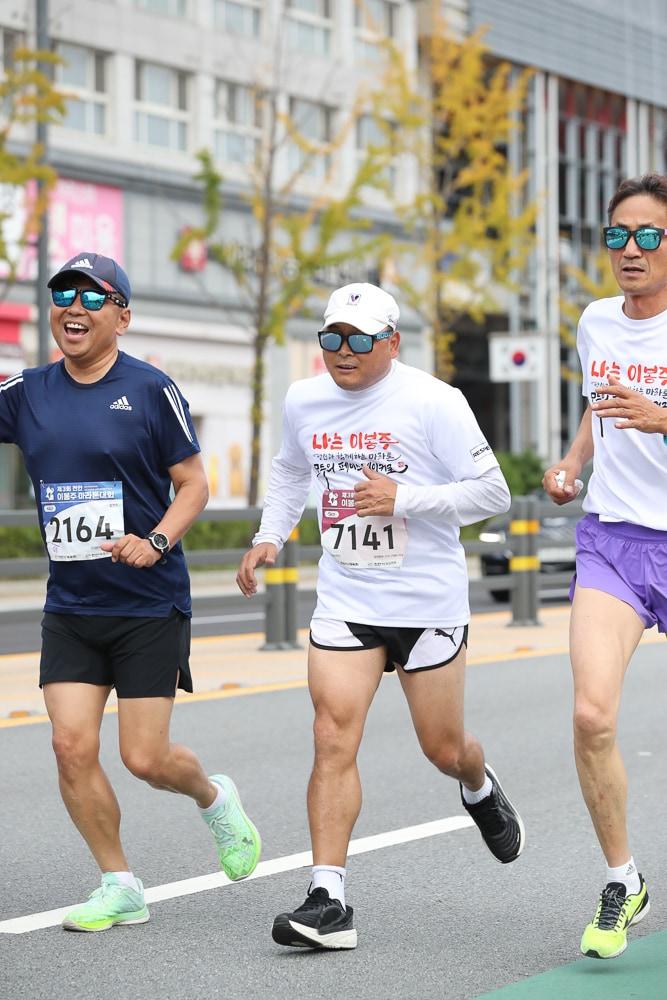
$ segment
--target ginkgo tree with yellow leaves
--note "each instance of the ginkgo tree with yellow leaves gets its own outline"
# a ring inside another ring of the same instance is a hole
[[[237,242],[221,237],[222,178],[208,149],[199,152],[200,169],[196,178],[203,186],[203,224],[185,229],[172,251],[172,259],[178,259],[192,240],[205,242],[208,259],[232,274],[251,318],[253,346],[250,423],[251,430],[248,504],[255,505],[258,499],[265,392],[267,347],[273,341],[283,345],[288,318],[305,310],[316,285],[316,275],[323,269],[355,261],[362,262],[381,258],[385,236],[376,230],[364,211],[364,198],[370,187],[382,185],[391,153],[390,147],[374,146],[361,157],[349,181],[341,179],[338,154],[360,111],[355,104],[328,143],[316,142],[306,136],[297,119],[279,111],[276,90],[257,90],[256,96],[265,130],[255,161],[249,168],[246,200],[253,223],[252,267],[245,256],[239,255]],[[317,194],[307,195],[301,185],[315,163],[324,164]],[[287,143],[293,146],[292,169],[285,178],[278,168],[278,156]]]
[[[458,40],[450,36],[444,22],[434,14],[431,31],[422,41],[422,75],[418,77],[401,51],[388,40],[378,45],[386,57],[377,61],[331,141],[315,142],[305,134],[298,120],[279,110],[276,86],[255,89],[264,131],[254,163],[248,166],[246,200],[253,223],[251,254],[239,254],[238,242],[221,236],[223,180],[209,151],[201,151],[198,181],[203,185],[203,223],[185,230],[171,252],[177,260],[192,240],[205,243],[208,258],[233,275],[252,321],[253,345],[249,503],[254,505],[258,497],[268,344],[283,343],[289,318],[305,311],[320,269],[357,261],[361,273],[372,261],[384,278],[399,287],[402,304],[413,307],[433,336],[435,375],[450,380],[453,370],[452,344],[457,320],[466,315],[479,322],[495,306],[494,287],[510,285],[532,249],[535,208],[525,204],[526,173],[512,174],[505,151],[525,105],[528,74],[514,75],[508,64],[491,64],[480,33]],[[342,177],[340,153],[360,117],[372,120],[372,137],[348,180]],[[368,201],[378,205],[377,194],[386,215],[394,216],[391,237],[373,224]],[[301,185],[316,161],[328,163],[314,196]],[[409,164],[417,183],[394,190],[395,164]],[[287,143],[300,152],[287,178],[279,170],[280,155]]]
[[[390,59],[391,79],[385,90],[383,107],[377,104],[373,112],[381,119],[394,121],[394,153],[413,156],[419,165],[420,177],[417,195],[407,204],[396,203],[395,209],[410,239],[393,245],[386,272],[400,289],[403,300],[421,315],[432,337],[434,374],[449,382],[454,374],[453,347],[457,323],[465,316],[480,324],[487,313],[498,310],[497,291],[500,287],[514,289],[534,243],[535,206],[526,199],[527,171],[513,173],[506,151],[520,125],[526,102],[530,71],[517,72],[507,63],[491,61],[480,30],[462,39],[454,38],[441,16],[434,11],[428,32],[421,40],[421,80],[415,84],[400,51],[394,50]]]
[[[0,266],[3,276],[3,286],[0,295],[6,294],[15,277],[20,258],[27,244],[38,236],[43,215],[48,208],[48,197],[57,180],[56,170],[45,161],[43,145],[35,139],[26,139],[26,133],[37,123],[59,123],[66,113],[65,97],[56,89],[49,72],[50,67],[62,61],[55,53],[16,47],[0,78],[0,240]],[[17,228],[17,199],[23,197],[24,212]],[[34,188],[29,190],[32,181]]]

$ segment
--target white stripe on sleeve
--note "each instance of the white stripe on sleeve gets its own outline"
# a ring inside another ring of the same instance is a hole
[[[193,443],[193,437],[187,423],[183,409],[175,389],[171,386],[164,386],[163,390],[181,426],[189,441]]]
[[[0,385],[0,392],[4,391],[11,388],[16,385],[21,383],[23,380],[23,371],[9,377]]]

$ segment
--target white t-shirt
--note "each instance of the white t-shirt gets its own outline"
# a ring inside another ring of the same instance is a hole
[[[369,624],[420,627],[452,627],[469,621],[466,563],[458,526],[507,509],[510,497],[496,461],[462,392],[417,369],[393,361],[390,373],[370,388],[355,392],[339,388],[328,374],[296,382],[289,389],[284,403],[282,448],[274,461],[260,529],[253,542],[273,541],[280,545],[300,516],[311,484],[316,493],[323,549],[319,566],[318,597],[314,618],[332,618]],[[360,517],[354,513],[354,485],[365,477],[361,471],[364,464],[399,483],[393,517]]]
[[[600,418],[592,413],[592,427],[594,448],[593,471],[583,505],[584,510],[599,514],[601,519],[630,522],[663,531],[667,530],[667,451],[662,434],[615,428],[613,418]],[[582,393],[592,402],[601,397],[596,394],[596,388],[607,383],[610,374],[616,374],[625,386],[641,393],[658,405],[667,407],[667,311],[645,320],[630,320],[623,311],[623,296],[594,301],[584,310],[579,323],[577,341],[583,376]]]

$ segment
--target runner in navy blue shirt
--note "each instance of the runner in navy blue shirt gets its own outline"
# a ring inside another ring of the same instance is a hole
[[[56,363],[18,373],[0,385],[0,441],[18,444],[34,487],[40,525],[49,557],[49,575],[43,623],[40,681],[52,727],[61,791],[66,807],[102,871],[102,884],[91,897],[64,917],[64,928],[97,932],[118,924],[143,923],[149,919],[142,885],[130,869],[119,837],[120,813],[116,798],[99,761],[99,733],[103,710],[112,688],[117,693],[121,758],[132,773],[158,788],[185,794],[195,800],[214,837],[220,864],[230,879],[244,878],[254,870],[260,855],[260,837],[243,810],[233,781],[224,774],[208,778],[193,751],[169,741],[169,725],[176,688],[193,691],[189,665],[191,607],[189,578],[180,540],[206,504],[208,491],[200,450],[186,400],[165,373],[118,350],[118,338],[130,326],[130,281],[113,259],[84,251],[66,263],[49,282],[52,293],[51,331],[64,358]]]

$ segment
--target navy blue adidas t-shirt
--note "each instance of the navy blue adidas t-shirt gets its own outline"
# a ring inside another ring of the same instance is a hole
[[[20,448],[35,491],[40,522],[49,554],[49,573],[45,611],[60,613],[167,617],[174,607],[188,616],[191,612],[189,577],[181,545],[177,544],[164,562],[142,570],[113,562],[107,553],[100,559],[100,544],[129,533],[144,537],[159,523],[170,503],[170,467],[200,451],[186,401],[168,376],[154,367],[120,352],[115,364],[103,378],[92,384],[78,383],[68,375],[63,361],[21,372],[0,384],[0,441],[15,443]]]

